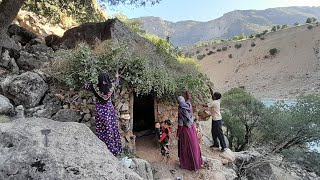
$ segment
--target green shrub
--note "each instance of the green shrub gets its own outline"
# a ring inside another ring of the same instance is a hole
[[[265,35],[268,31],[269,30],[264,30],[262,33],[262,35]]]
[[[259,130],[261,137],[262,142],[271,145],[273,152],[280,152],[286,149],[305,147],[305,148],[309,145],[306,143],[312,143],[310,142],[319,143],[320,141],[320,123],[319,119],[320,115],[320,96],[314,95],[299,97],[296,103],[292,105],[288,105],[283,102],[280,102],[269,108],[268,108],[263,117],[264,121],[262,121]]]
[[[230,54],[227,56],[231,59],[233,57],[232,54]]]
[[[314,17],[308,17],[306,21],[306,23],[314,23],[318,20]]]
[[[313,29],[313,25],[309,25],[306,27],[310,30]]]
[[[221,52],[221,49],[219,48],[218,47],[217,52]]]
[[[198,55],[197,58],[199,60],[201,60],[207,55],[203,54],[202,55]]]
[[[103,19],[96,11],[93,6],[92,7],[91,1],[78,1],[56,0],[49,0],[51,1],[43,0],[39,0],[35,1],[31,0],[26,0],[24,6],[21,8],[24,10],[30,11],[35,13],[46,17],[53,23],[58,23],[63,21],[62,17],[70,17],[76,21],[78,23],[95,22],[102,21]]]
[[[209,55],[210,55],[214,53],[213,51],[210,51],[206,54]]]
[[[222,47],[222,51],[226,51],[227,49],[227,47]]]
[[[241,48],[242,44],[238,43],[237,43],[233,46],[237,49]]]
[[[127,54],[127,46],[124,44],[120,45],[116,45],[110,41],[106,41],[92,49],[87,44],[80,44],[78,48],[69,50],[61,50],[56,54],[57,58],[51,66],[50,74],[58,80],[72,87],[79,87],[86,82],[97,82],[97,77],[99,72],[104,71],[108,72],[111,77],[115,74],[116,70],[123,71],[122,78],[124,83],[131,87],[137,95],[142,94],[148,94],[151,92],[155,92],[157,97],[162,98],[172,98],[181,93],[187,88],[195,97],[196,102],[198,97],[206,97],[206,93],[208,93],[208,88],[206,85],[208,78],[199,72],[199,66],[195,61],[190,58],[180,57],[179,56],[175,57],[167,52],[167,50],[160,48],[158,53],[163,59],[163,64],[159,69],[158,63],[151,61],[153,60],[142,56],[140,57]]]
[[[227,129],[227,136],[229,140],[230,148],[236,151],[241,151],[245,149],[252,142],[255,129],[257,129],[259,122],[260,124],[261,117],[264,107],[263,103],[253,97],[250,93],[246,92],[243,88],[234,88],[229,91],[223,95],[221,102],[221,106],[226,109],[223,114],[223,121],[224,125]]]
[[[274,55],[278,53],[278,49],[277,48],[273,48],[269,50],[269,53],[272,55]]]
[[[251,47],[255,47],[257,45],[255,43],[251,43]]]

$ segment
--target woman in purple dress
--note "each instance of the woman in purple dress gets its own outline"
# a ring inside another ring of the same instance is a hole
[[[122,151],[121,138],[118,128],[117,116],[113,105],[111,99],[111,97],[114,91],[115,87],[119,85],[119,73],[116,74],[116,79],[114,83],[111,82],[107,74],[108,73],[100,73],[98,79],[98,84],[88,83],[83,86],[84,89],[89,90],[93,92],[96,98],[96,113],[95,117],[96,121],[96,130],[98,138],[105,143],[112,154],[116,156],[121,154]]]
[[[187,100],[183,99],[185,98],[181,96],[178,97],[179,108],[178,109],[178,128],[177,135],[179,140],[178,141],[178,154],[181,168],[196,171],[200,169],[203,163],[203,161],[201,155],[200,147],[193,119],[193,114],[191,102],[191,98],[190,94],[186,91],[186,96]]]

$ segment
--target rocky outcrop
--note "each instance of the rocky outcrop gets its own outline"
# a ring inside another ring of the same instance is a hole
[[[38,74],[30,72],[27,72],[17,76],[9,76],[3,81],[1,85],[4,95],[10,99],[14,101],[15,105],[22,105],[27,108],[30,108],[36,106],[41,100],[45,93],[48,89],[48,86],[44,81]]]
[[[149,164],[146,160],[135,158],[133,158],[132,161],[132,163],[130,167],[132,169],[141,177],[145,180],[151,180],[155,179],[153,177],[152,169],[150,163]]]
[[[19,59],[18,58],[17,63],[20,69],[27,71],[30,71],[34,69],[38,69],[48,66],[50,61],[49,57],[45,54],[33,54],[25,51],[21,51],[20,54],[21,55]]]
[[[101,141],[84,125],[80,123],[64,123],[53,121],[49,119],[32,118],[26,119],[21,118],[9,123],[0,124],[0,179],[46,179],[50,180],[87,179],[104,179],[121,180],[125,179],[132,180],[143,179],[131,170],[121,166],[118,161],[108,150],[106,145]],[[46,145],[45,137],[48,140]]]
[[[235,180],[237,177],[237,175],[235,171],[231,168],[225,167],[220,160],[211,158],[209,157],[203,157],[204,164],[204,168],[209,170],[213,172],[214,173],[208,173],[208,175],[206,176],[210,176],[205,178],[207,179],[218,179]]]
[[[11,104],[9,99],[4,96],[0,94],[0,114],[8,114],[13,113],[14,108],[12,104]]]
[[[81,25],[77,27],[72,28],[66,31],[62,37],[61,36],[60,42],[62,43],[69,48],[73,48],[80,42],[85,42],[89,44],[89,45],[93,45],[97,43],[99,41],[103,41],[111,38],[111,33],[110,29],[112,24],[115,20],[107,20],[109,21],[98,23],[86,23]]]
[[[4,50],[4,52],[2,53],[0,53],[1,54],[0,59],[0,66],[13,73],[17,73],[19,72],[19,68],[14,58],[10,56],[10,54],[9,50]]]
[[[61,36],[62,36],[65,31],[65,30],[61,23],[57,24],[54,24],[48,23],[50,20],[40,15],[35,14],[35,13],[22,10],[20,10],[16,18],[16,22],[15,23],[24,28],[30,32],[31,32],[38,35],[38,36],[45,37],[49,35],[54,34]]]
[[[235,164],[237,167],[238,176],[242,178],[267,180],[272,179],[276,180],[291,179],[293,180],[302,179],[316,180],[320,178],[316,174],[312,172],[308,172],[300,167],[300,166],[292,162],[286,161],[281,155],[277,154],[269,154],[263,155],[257,152],[251,151],[246,151],[240,152],[235,153]]]
[[[13,24],[8,28],[8,32],[9,36],[18,42],[23,46],[27,44],[28,42],[37,37],[35,34],[28,31],[26,29],[15,24]]]

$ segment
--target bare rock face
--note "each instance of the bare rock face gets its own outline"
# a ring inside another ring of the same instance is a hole
[[[43,118],[34,118],[26,119],[22,118],[13,121],[12,123],[4,123],[0,124],[0,179],[36,179],[59,180],[88,179],[125,180],[138,180],[142,178],[130,169],[124,167],[120,165],[118,160],[108,151],[107,146],[94,135],[84,124],[78,123],[66,123],[58,122]],[[44,138],[47,137],[47,145]]]
[[[38,74],[30,72],[26,72],[18,76],[9,76],[5,79],[1,85],[4,95],[10,99],[14,101],[15,105],[22,105],[27,108],[30,108],[36,106],[41,100],[45,93],[48,89],[48,85],[45,82]]]

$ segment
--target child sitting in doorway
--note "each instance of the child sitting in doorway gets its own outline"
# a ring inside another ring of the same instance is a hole
[[[170,132],[170,128],[171,124],[172,124],[170,120],[165,120],[163,123],[161,129],[160,127],[160,123],[156,123],[156,132],[158,136],[161,150],[161,155],[168,160],[169,160],[170,156],[169,146]]]

